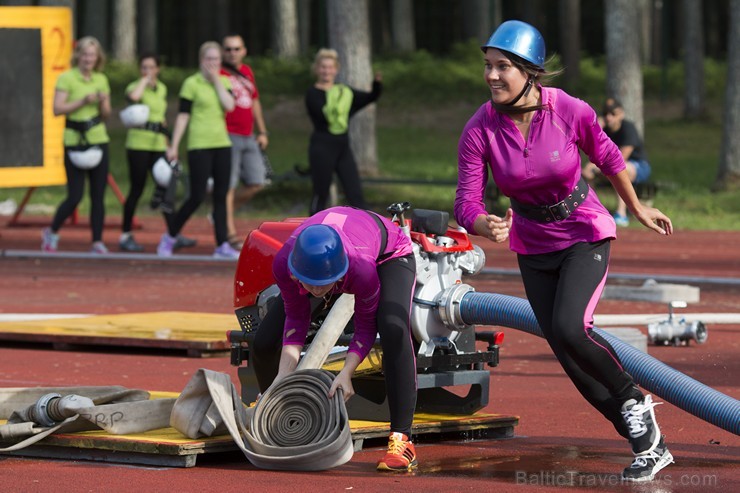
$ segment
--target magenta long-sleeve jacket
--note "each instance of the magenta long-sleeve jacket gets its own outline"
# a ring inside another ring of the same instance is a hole
[[[283,336],[283,345],[303,345],[309,328],[311,311],[308,293],[291,274],[288,265],[288,258],[299,233],[309,225],[324,224],[332,227],[338,232],[349,260],[349,268],[344,277],[336,283],[333,293],[350,293],[355,296],[354,335],[347,351],[357,353],[362,360],[371,349],[377,334],[376,316],[380,294],[380,283],[377,271],[379,251],[381,244],[381,235],[376,221],[370,216],[370,212],[350,207],[335,207],[317,213],[299,226],[278,252],[273,263],[273,272],[285,304],[286,317]],[[387,245],[383,253],[391,253],[380,263],[413,253],[411,241],[396,224],[386,218],[379,216],[387,230]]]
[[[581,177],[581,150],[608,176],[614,175],[626,168],[620,150],[606,135],[598,124],[595,111],[586,103],[567,94],[559,89],[540,86],[543,109],[536,111],[533,117],[526,142],[510,117],[495,110],[490,103],[483,104],[468,122],[463,131],[458,146],[458,183],[454,209],[456,221],[470,232],[475,232],[473,225],[478,215],[487,214],[483,200],[490,166],[493,179],[502,193],[524,204],[541,206],[556,204],[570,194]],[[585,201],[565,220],[543,223],[514,214],[510,237],[510,250],[520,254],[539,254],[561,250],[579,242],[592,242],[616,237],[616,226],[612,217],[599,200],[592,188]]]

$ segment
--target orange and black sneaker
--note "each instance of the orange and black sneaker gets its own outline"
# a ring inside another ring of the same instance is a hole
[[[384,471],[409,471],[417,467],[418,464],[413,443],[409,439],[406,435],[398,432],[394,432],[389,435],[388,449],[385,455],[378,463],[377,470]]]

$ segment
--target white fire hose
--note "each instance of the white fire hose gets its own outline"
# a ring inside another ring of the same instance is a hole
[[[20,439],[16,444],[0,448],[0,452],[16,451],[33,444],[53,433],[103,429],[112,434],[132,434],[171,426],[190,438],[221,435],[227,432],[252,464],[263,469],[312,471],[332,468],[350,461],[354,451],[348,417],[341,388],[331,400],[327,395],[334,377],[330,372],[320,369],[353,313],[353,296],[344,294],[337,300],[296,371],[269,388],[253,408],[245,408],[229,375],[205,369],[198,370],[177,399],[149,399],[149,393],[141,390],[129,390],[122,387],[98,387],[11,389],[0,389],[0,419],[8,419],[8,423],[0,426],[0,440],[7,442]]]

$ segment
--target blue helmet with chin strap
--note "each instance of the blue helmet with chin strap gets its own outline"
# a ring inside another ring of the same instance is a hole
[[[288,259],[289,270],[299,280],[309,285],[316,286],[324,286],[337,281],[348,271],[349,263],[341,238],[335,229],[323,224],[309,225],[299,233]]]
[[[486,44],[480,47],[483,52],[488,48],[495,48],[515,55],[533,64],[541,70],[545,70],[545,56],[546,52],[544,39],[538,30],[534,27],[524,22],[516,20],[510,20],[502,23],[492,34]]]

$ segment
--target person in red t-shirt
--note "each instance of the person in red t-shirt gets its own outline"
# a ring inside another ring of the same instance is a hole
[[[223,60],[221,73],[229,77],[231,81],[232,92],[236,103],[234,110],[226,114],[227,127],[232,143],[232,167],[231,178],[227,200],[227,222],[229,242],[235,249],[241,249],[242,240],[237,233],[234,221],[234,213],[242,205],[248,202],[266,184],[267,170],[262,153],[268,146],[268,134],[264,120],[254,75],[250,67],[242,62],[248,53],[243,39],[239,34],[229,34],[223,38]],[[239,181],[245,186],[237,192]],[[256,124],[257,134],[253,132]]]

